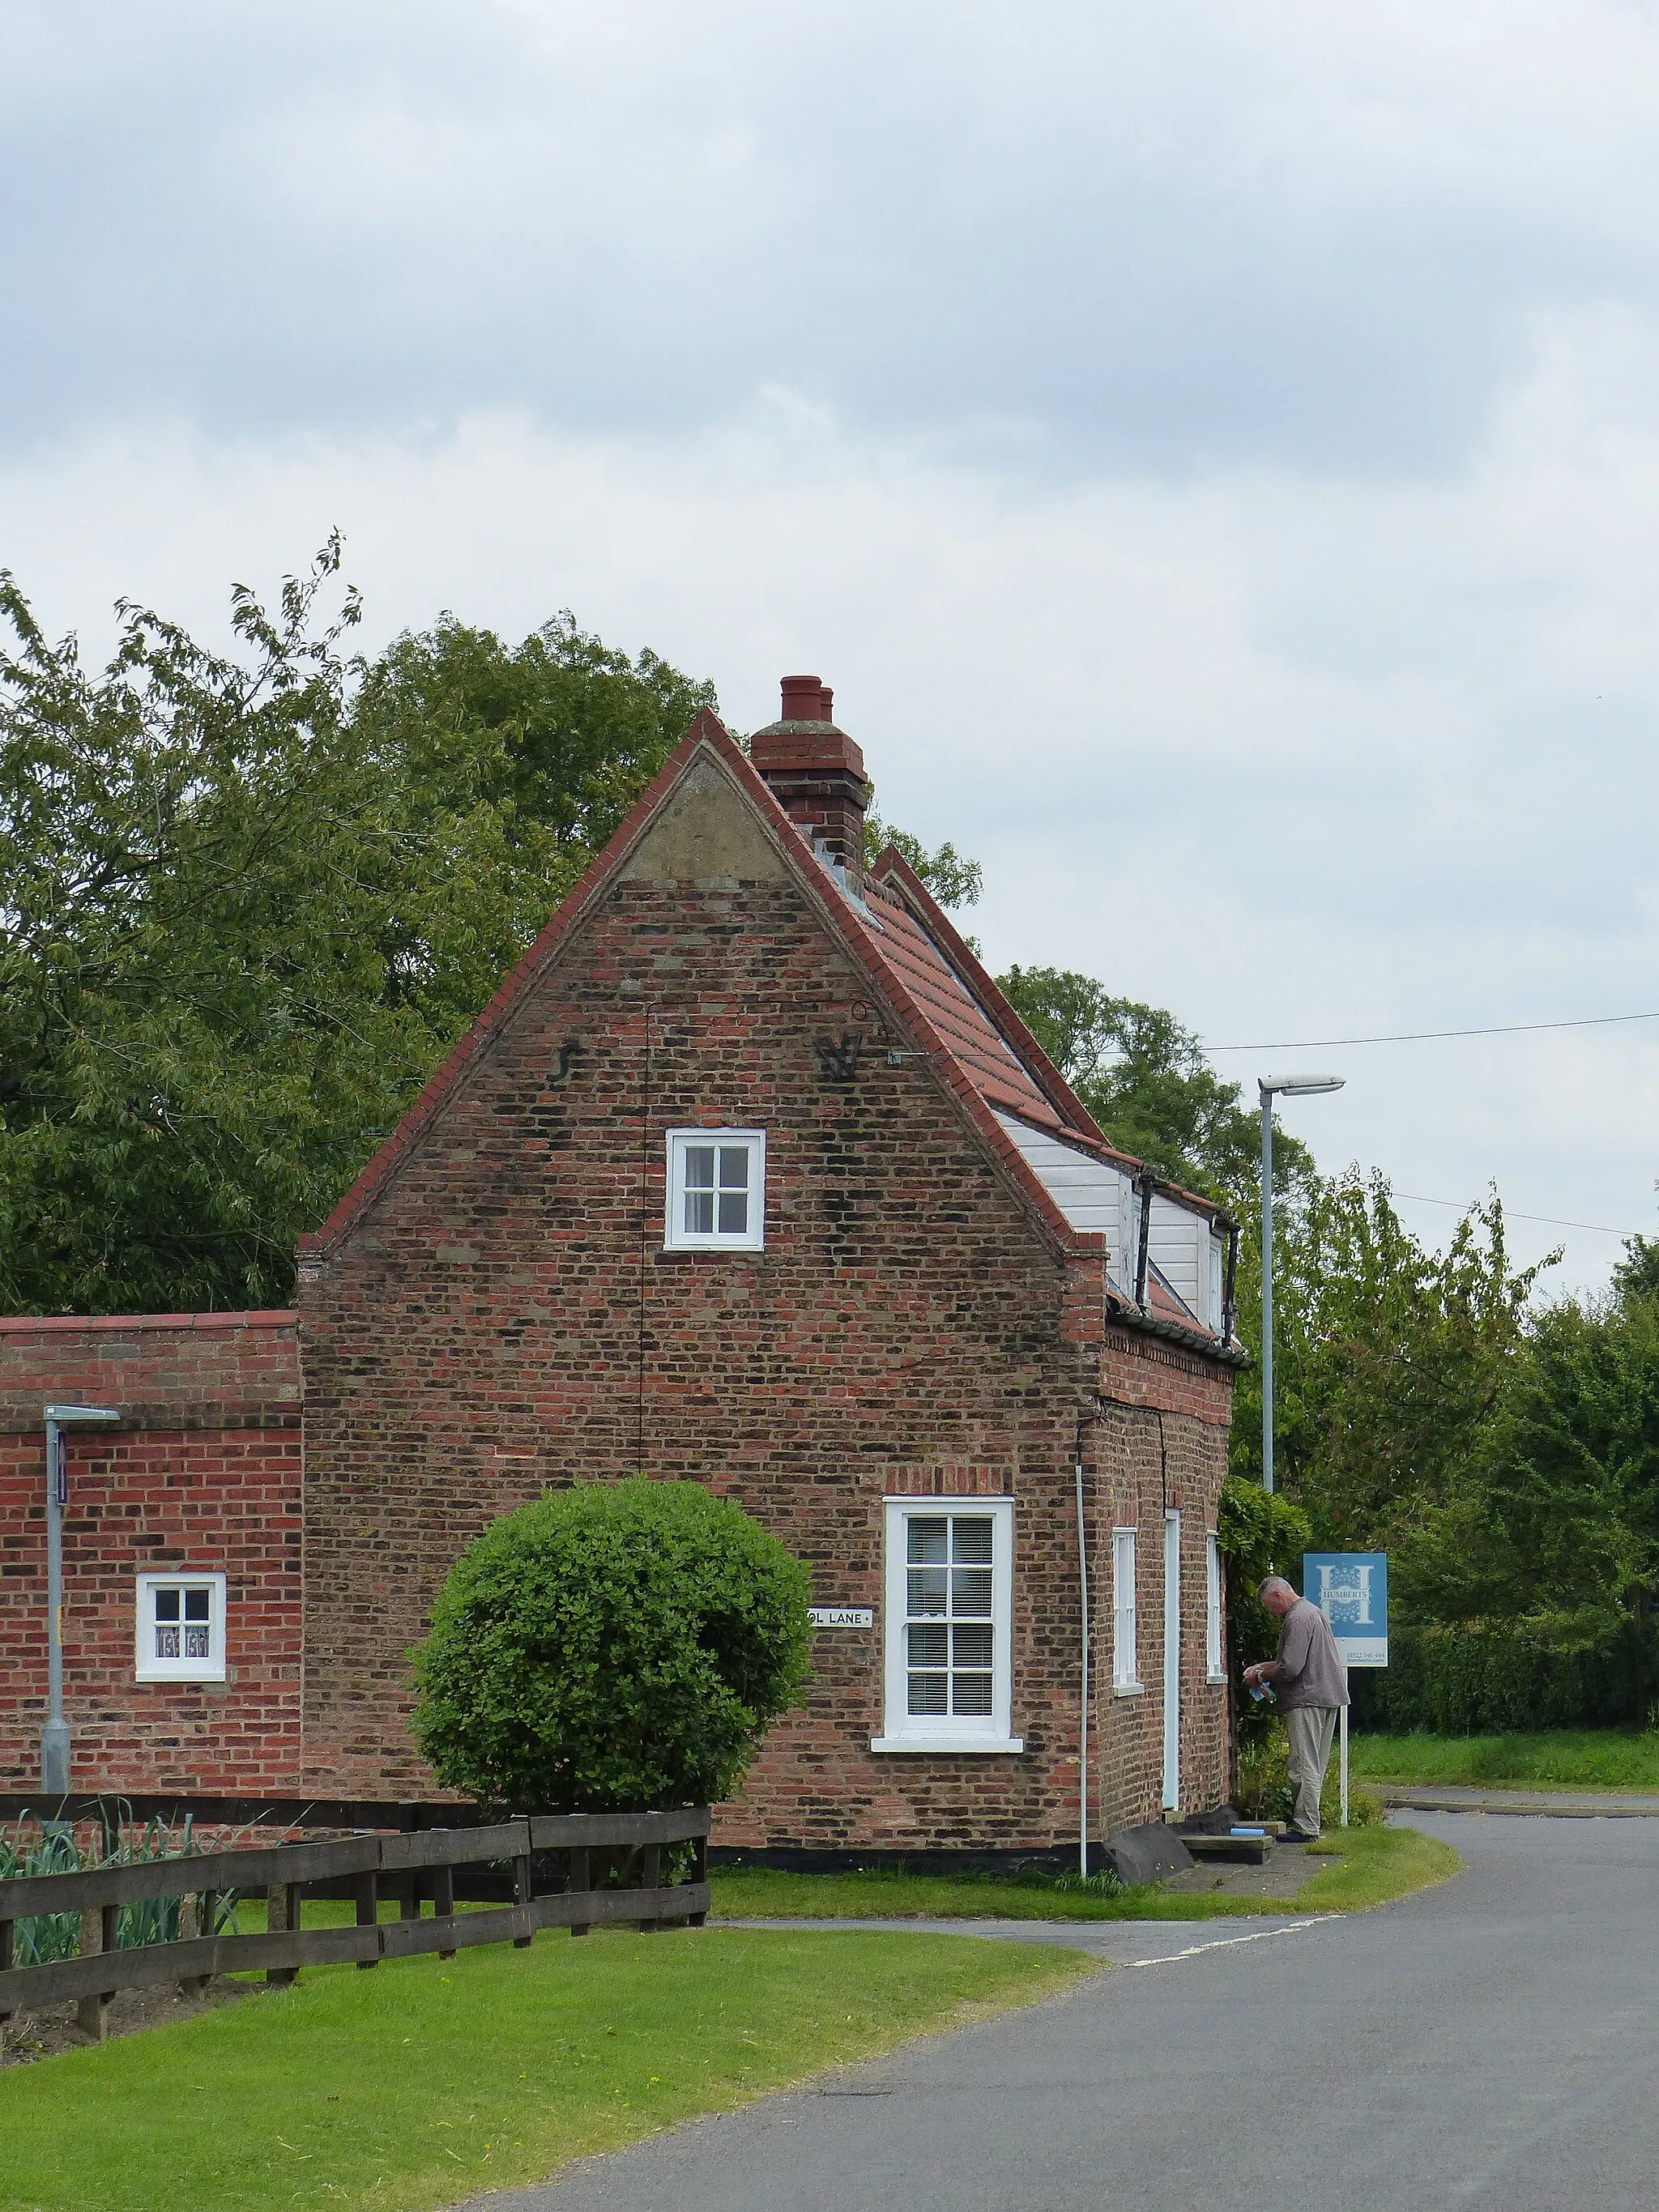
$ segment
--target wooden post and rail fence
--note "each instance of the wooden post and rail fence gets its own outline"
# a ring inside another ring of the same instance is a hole
[[[291,1984],[301,1966],[351,1961],[366,1969],[390,1959],[509,1941],[526,1948],[538,1929],[567,1927],[578,1937],[597,1924],[631,1923],[646,1930],[681,1921],[701,1926],[709,1908],[706,1854],[711,1814],[704,1808],[627,1814],[526,1815],[485,1825],[374,1832],[245,1849],[208,1850],[78,1871],[0,1878],[0,2027],[14,2011],[77,2000],[82,2027],[100,2035],[102,2008],[117,1991],[173,1983],[200,1990],[213,1976],[263,1971],[270,1984]],[[15,1922],[68,1912],[81,1917],[81,1955],[32,1965],[14,1964]],[[117,1947],[121,1907],[175,1896],[181,1900],[179,1936],[168,1941]],[[267,1923],[263,1933],[219,1929],[219,1899],[264,1893]],[[355,1925],[301,1928],[300,1907],[307,1895],[354,1900]],[[690,1843],[689,1879],[663,1886],[664,1847]],[[384,1901],[396,1902],[398,1917],[380,1919]],[[484,1909],[455,1909],[481,1900]]]

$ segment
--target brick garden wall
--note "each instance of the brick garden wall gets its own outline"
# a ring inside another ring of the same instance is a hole
[[[65,1707],[73,1737],[72,1786],[247,1793],[295,1791],[300,1782],[301,1392],[295,1317],[290,1312],[83,1319],[0,1319],[0,1788],[28,1789],[39,1781],[39,1734],[46,1707],[46,1644],[44,1403],[68,1400],[119,1406],[125,1417],[119,1429],[68,1429],[70,1497],[64,1525]],[[222,1683],[143,1682],[133,1678],[136,1575],[178,1566],[227,1574],[227,1680]]]

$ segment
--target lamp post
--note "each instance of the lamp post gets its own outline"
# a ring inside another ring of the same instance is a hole
[[[1274,1097],[1316,1095],[1335,1091],[1344,1086],[1345,1079],[1329,1075],[1308,1075],[1259,1081],[1261,1125],[1262,1420],[1264,1489],[1270,1494],[1273,1492],[1273,1101]]]
[[[51,1404],[45,1406],[49,1632],[48,1715],[41,1734],[41,1786],[45,1796],[65,1796],[70,1790],[70,1735],[63,1711],[63,1583],[62,1528],[63,1510],[67,1502],[67,1466],[63,1430],[69,1425],[112,1424],[123,1418],[118,1408],[76,1404]]]

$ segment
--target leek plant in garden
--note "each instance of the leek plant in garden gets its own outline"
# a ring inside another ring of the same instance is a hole
[[[0,1834],[0,1882],[9,1878],[90,1871],[109,1867],[200,1856],[190,1819],[177,1834],[157,1816],[141,1828],[106,1814],[96,1839],[83,1848],[72,1829],[24,1815],[10,1835]],[[76,1956],[80,1948],[81,1916],[76,1911],[21,1917],[14,1924],[14,1962],[21,1967]],[[118,1908],[117,1946],[128,1948],[173,1940],[179,1936],[181,1899],[176,1896],[140,1900]],[[212,1933],[234,1926],[235,1893],[227,1891],[216,1893]]]

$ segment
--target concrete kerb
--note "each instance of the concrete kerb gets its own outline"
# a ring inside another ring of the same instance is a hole
[[[1365,1784],[1390,1811],[1414,1811],[1542,1818],[1612,1819],[1659,1818],[1659,1793],[1559,1791],[1498,1789],[1480,1790],[1467,1786],[1422,1787],[1400,1784]]]

